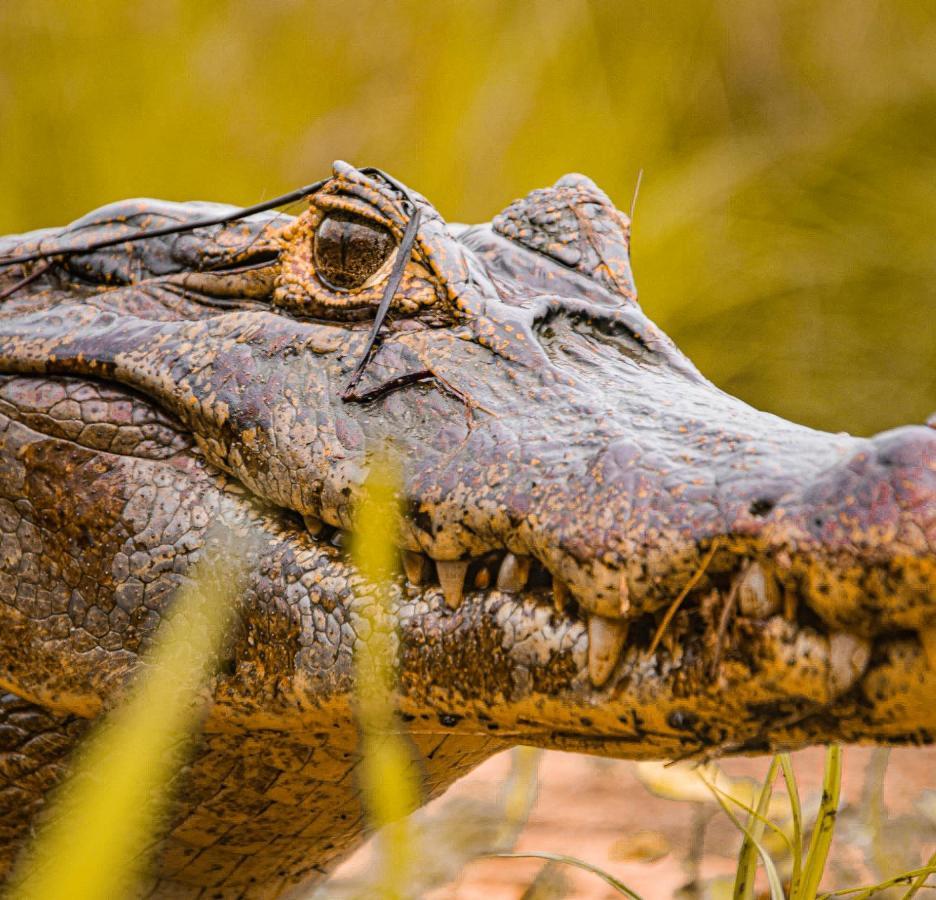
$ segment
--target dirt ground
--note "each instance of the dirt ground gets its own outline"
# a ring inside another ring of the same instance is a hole
[[[548,752],[541,759],[538,795],[517,844],[517,850],[549,851],[580,857],[619,878],[645,900],[661,898],[721,898],[730,887],[739,840],[737,829],[715,805],[665,799],[648,790],[633,763],[602,760],[579,755]],[[891,751],[889,759],[866,748],[848,748],[845,753],[842,800],[831,861],[823,887],[830,889],[877,883],[876,871],[892,874],[921,863],[936,847],[936,749],[902,749]],[[595,875],[565,866],[552,867],[544,877],[541,860],[481,859],[469,863],[454,882],[424,895],[432,900],[518,900],[530,898],[615,898],[621,896]],[[500,754],[455,785],[436,805],[455,798],[496,797],[510,770],[510,754]],[[803,806],[815,808],[820,791],[824,751],[818,748],[793,755]],[[762,778],[767,768],[767,759],[724,760],[721,765],[730,775]],[[340,876],[368,866],[367,847],[341,867]],[[881,793],[872,788],[881,781],[874,775],[886,761],[887,769]],[[696,848],[694,864],[686,857]],[[539,873],[539,885],[531,888]]]

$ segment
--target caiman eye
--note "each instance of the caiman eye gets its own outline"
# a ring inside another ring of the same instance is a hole
[[[387,229],[376,223],[341,212],[331,212],[321,221],[315,233],[313,252],[317,274],[328,287],[346,291],[361,287],[385,264],[392,254],[395,244],[393,236]]]

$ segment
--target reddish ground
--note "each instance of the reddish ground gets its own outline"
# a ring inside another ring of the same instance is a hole
[[[545,753],[542,759],[539,794],[516,848],[552,851],[582,858],[605,869],[648,900],[673,897],[710,898],[724,896],[707,884],[713,877],[732,874],[739,841],[737,830],[718,808],[658,798],[639,781],[633,764],[559,753]],[[860,747],[846,750],[843,800],[832,860],[824,886],[831,889],[875,882],[873,862],[891,875],[936,850],[936,794],[926,792],[936,786],[936,749],[901,749],[891,753],[885,784],[887,820],[875,826],[875,806],[861,800],[872,751]],[[562,890],[547,890],[544,883],[538,892],[528,889],[544,864],[537,860],[480,859],[468,864],[456,881],[427,895],[432,900],[516,900],[535,897],[614,898],[621,896],[592,874],[561,866]],[[453,797],[495,797],[511,766],[506,753],[491,760],[452,788],[437,804]],[[823,768],[823,750],[817,748],[794,756],[803,802],[817,801]],[[686,890],[691,871],[686,859],[694,820],[707,819],[700,853],[699,888]],[[723,761],[722,766],[733,775],[763,776],[767,763],[765,759]],[[340,875],[359,870],[368,864],[366,849],[343,866]],[[638,859],[647,856],[661,856],[651,863]]]

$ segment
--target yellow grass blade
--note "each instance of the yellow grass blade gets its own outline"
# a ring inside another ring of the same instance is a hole
[[[799,893],[794,900],[811,900],[816,896],[824,871],[834,831],[840,795],[842,764],[842,750],[840,746],[835,745],[827,748],[821,801],[808,849]]]
[[[792,870],[790,886],[790,893],[792,898],[798,897],[802,871],[803,839],[802,816],[802,810],[795,773],[789,752],[778,754],[790,805],[793,825],[792,846]]]
[[[512,859],[532,858],[545,860],[555,863],[572,866],[591,873],[602,879],[619,893],[633,900],[643,900],[638,894],[629,888],[622,882],[599,867],[578,858],[566,855],[542,851],[502,852],[487,854],[486,855],[493,858]]]
[[[538,793],[539,767],[543,751],[537,748],[521,746],[513,749],[510,773],[501,793],[502,799],[503,819],[492,847],[506,849],[514,845],[527,820]]]
[[[930,876],[936,872],[936,850],[926,863],[926,869],[918,875],[903,896],[901,900],[912,900],[925,885]]]
[[[819,895],[818,900],[828,900],[832,898],[853,895],[852,900],[870,900],[890,888],[904,885],[911,883],[910,891],[914,889],[920,878],[924,879],[918,883],[920,887],[924,886],[926,879],[936,874],[936,865],[932,860],[926,866],[906,871],[874,885],[834,890]]]
[[[720,806],[736,826],[752,844],[756,848],[762,859],[767,877],[770,890],[771,900],[785,900],[783,889],[775,864],[769,854],[760,842],[740,821],[731,809],[728,802],[732,798],[723,798],[720,791],[712,785],[713,792]],[[756,812],[751,810],[752,816],[757,816]]]
[[[416,778],[413,751],[396,713],[394,697],[397,638],[390,603],[391,584],[398,568],[398,553],[394,536],[398,526],[397,475],[386,462],[377,459],[372,466],[357,513],[351,551],[353,561],[364,580],[357,593],[358,612],[368,621],[367,639],[358,641],[355,648],[355,697],[361,737],[360,782],[366,806],[373,826],[382,829],[378,838],[381,850],[382,875],[379,880],[381,895],[388,900],[406,897],[410,870],[418,858],[407,816],[419,805],[419,788]]]
[[[775,779],[780,766],[779,758],[775,756],[771,762],[757,802],[756,810],[749,815],[738,857],[736,876],[733,895],[736,900],[752,900],[754,893],[758,851],[761,846],[766,821],[764,817],[767,813]]]

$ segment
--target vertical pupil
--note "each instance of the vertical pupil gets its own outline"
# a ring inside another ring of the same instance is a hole
[[[360,286],[382,266],[392,251],[394,243],[391,233],[380,225],[342,213],[331,213],[323,219],[316,230],[313,249],[314,261],[318,275],[329,286],[345,290],[353,289]]]

